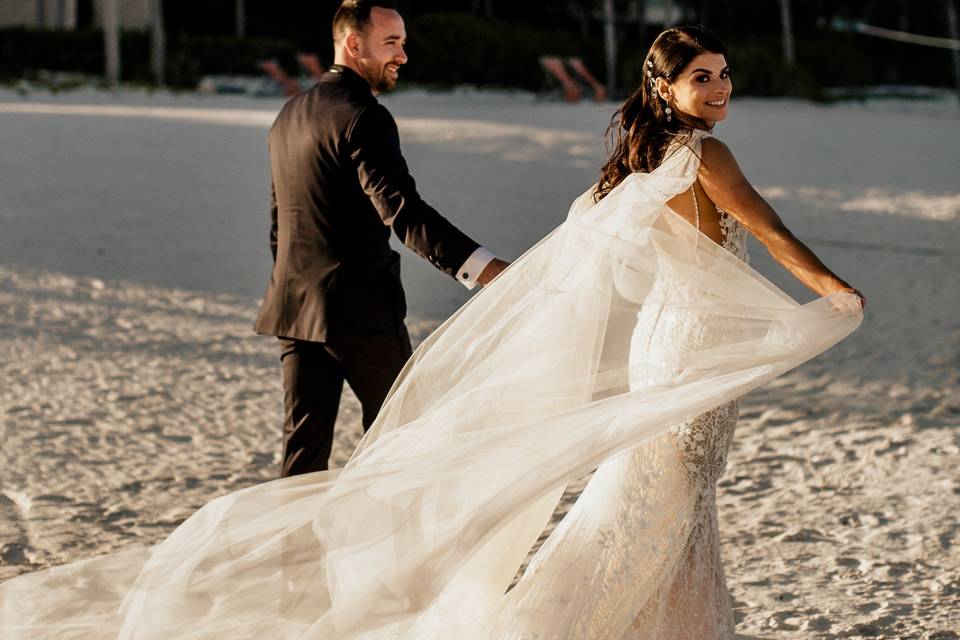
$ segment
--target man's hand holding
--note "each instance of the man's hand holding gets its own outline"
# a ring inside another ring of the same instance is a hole
[[[509,266],[510,263],[499,259],[494,258],[483,270],[477,278],[477,282],[486,287],[493,279]]]

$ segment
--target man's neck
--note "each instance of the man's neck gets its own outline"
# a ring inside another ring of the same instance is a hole
[[[358,75],[358,76],[366,81],[366,79],[360,69],[353,60],[344,55],[338,53],[335,55],[334,64],[351,70]],[[371,86],[371,91],[376,95],[378,94]]]
[[[354,61],[345,55],[339,52],[335,55],[334,64],[351,69],[358,74],[362,76],[359,69],[356,65]]]

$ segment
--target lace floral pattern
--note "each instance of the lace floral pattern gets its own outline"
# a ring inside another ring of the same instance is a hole
[[[670,488],[671,492],[684,493],[691,503],[690,524],[687,537],[677,536],[674,548],[666,552],[672,557],[674,568],[672,577],[665,576],[655,595],[646,601],[622,638],[633,640],[663,640],[672,639],[693,640],[726,639],[734,637],[733,615],[719,551],[719,537],[716,504],[716,485],[725,468],[738,417],[739,404],[734,400],[673,428],[666,436],[677,449],[677,462],[683,471],[685,483]],[[701,347],[710,342],[709,332],[702,330],[703,325],[692,332],[688,327],[698,325],[694,318],[675,318],[675,329],[662,332],[660,349]],[[747,234],[745,228],[726,212],[719,210],[724,248],[741,260],[748,261],[746,246]],[[647,338],[647,348],[657,351],[657,339],[652,335]],[[642,335],[645,327],[638,325],[638,335]]]
[[[718,208],[719,218],[719,222],[723,236],[723,246],[730,252],[743,261],[749,264],[749,258],[747,250],[747,238],[748,234],[745,228],[734,218],[726,212]]]
[[[540,622],[533,625],[521,624],[523,636],[503,635],[524,640],[620,640],[726,640],[734,638],[733,614],[721,564],[715,487],[725,468],[738,416],[736,399],[678,425],[655,440],[602,463],[576,503],[536,556],[518,586],[519,606],[512,611]],[[675,376],[680,354],[706,348],[732,328],[698,316],[695,305],[688,305],[699,293],[667,277],[656,283],[637,319],[630,347],[631,368],[636,367],[636,378],[647,384]],[[720,211],[724,249],[746,262],[746,231],[734,218]],[[550,598],[539,598],[536,585],[551,585]],[[524,599],[539,608],[524,611]],[[544,615],[543,606],[550,606],[551,616]]]

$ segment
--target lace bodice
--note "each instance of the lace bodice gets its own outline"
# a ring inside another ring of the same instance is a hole
[[[747,239],[748,233],[741,223],[728,213],[718,207],[719,222],[723,235],[723,241],[722,246],[734,255],[743,261],[749,263],[749,256],[747,250]]]

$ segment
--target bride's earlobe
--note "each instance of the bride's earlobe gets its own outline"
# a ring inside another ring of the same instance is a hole
[[[669,102],[671,97],[669,89],[669,84],[662,78],[657,78],[655,87],[657,95],[664,101]]]

